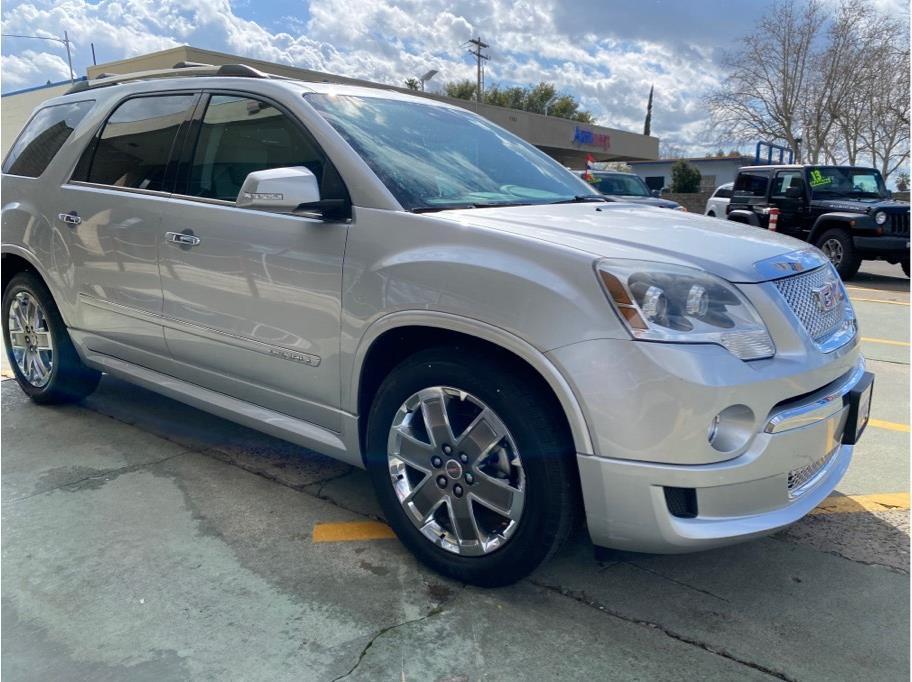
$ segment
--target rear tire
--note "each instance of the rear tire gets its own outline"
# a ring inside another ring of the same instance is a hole
[[[901,261],[901,267],[906,277],[909,278],[910,276],[910,259],[907,257]]]
[[[843,280],[849,280],[857,274],[861,264],[861,258],[858,254],[850,234],[840,227],[825,231],[817,240],[816,245],[827,257],[836,269]]]
[[[366,464],[384,515],[401,541],[427,566],[458,581],[488,587],[510,584],[529,574],[560,547],[574,525],[579,504],[579,482],[571,436],[552,395],[520,365],[469,347],[447,346],[420,351],[393,369],[380,387],[371,407],[367,428]],[[498,501],[498,508],[512,510],[510,515],[493,511],[484,501]],[[439,420],[440,408],[447,420]]]
[[[80,400],[94,391],[100,379],[100,373],[85,366],[76,352],[55,302],[43,281],[32,272],[25,271],[15,275],[5,289],[2,300],[3,313],[3,335],[8,361],[22,390],[35,402],[43,404],[67,403]]]

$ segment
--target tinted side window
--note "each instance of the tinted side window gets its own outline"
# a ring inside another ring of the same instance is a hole
[[[291,119],[268,102],[240,96],[213,95],[208,105],[194,153],[186,195],[235,201],[242,185],[249,173],[260,170],[282,167],[303,166],[313,172],[319,182],[322,198],[343,198],[344,189],[336,172],[314,141]]]
[[[771,192],[771,196],[784,197],[789,189],[799,190],[803,190],[803,171],[799,170],[793,171],[784,171],[777,174]]]
[[[756,197],[762,197],[766,195],[769,179],[768,173],[759,172],[743,172],[738,174],[734,187],[733,194],[740,195],[746,195]]]
[[[94,144],[89,146],[77,168],[76,178],[107,185],[150,190],[162,190],[166,169],[178,130],[195,101],[196,94],[139,97],[125,101],[112,113]]]
[[[731,188],[720,188],[715,192],[714,198],[731,198],[733,191]]]
[[[83,101],[44,107],[36,113],[20,134],[7,157],[2,169],[4,173],[30,177],[40,176],[77,126],[94,105],[94,101]]]

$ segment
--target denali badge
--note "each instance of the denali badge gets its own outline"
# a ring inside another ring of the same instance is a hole
[[[812,291],[816,304],[818,310],[823,313],[832,311],[838,304],[841,297],[838,283],[834,280],[828,280],[818,287],[813,289]]]

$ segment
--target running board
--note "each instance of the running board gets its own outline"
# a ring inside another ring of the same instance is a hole
[[[364,466],[359,452],[347,448],[340,435],[330,430],[296,418],[246,402],[122,360],[93,351],[87,351],[85,359],[91,366],[152,391],[212,414],[315,451],[360,468]]]

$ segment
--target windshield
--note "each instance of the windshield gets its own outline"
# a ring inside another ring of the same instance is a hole
[[[359,154],[405,209],[417,211],[453,208],[551,203],[599,197],[568,170],[540,151],[494,124],[472,113],[447,107],[374,97],[307,94],[306,98]]]
[[[879,172],[875,169],[843,167],[824,167],[812,167],[806,170],[808,184],[812,192],[812,197],[818,199],[840,197],[863,198],[886,198],[887,194],[885,185]]]
[[[619,174],[611,174],[607,175],[593,174],[593,179],[589,181],[600,193],[611,196],[626,196],[647,197],[651,196],[650,190],[643,180],[638,176]]]

